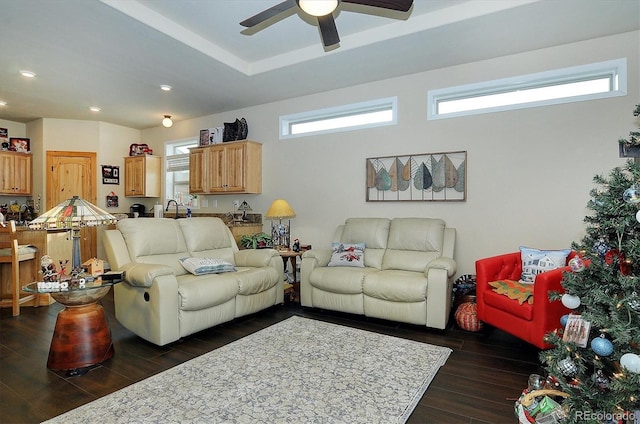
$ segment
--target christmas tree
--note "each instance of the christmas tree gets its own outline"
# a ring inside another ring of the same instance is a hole
[[[569,396],[561,402],[566,415],[564,423],[611,423],[640,421],[640,158],[636,157],[613,169],[608,176],[598,175],[594,177],[595,186],[590,192],[591,198],[588,203],[589,215],[585,217],[586,234],[580,243],[573,243],[573,247],[580,255],[569,262],[573,272],[565,273],[562,284],[566,294],[550,293],[550,299],[560,301],[573,312],[562,318],[564,328],[546,336],[555,347],[541,353],[540,357],[549,376],[548,383]],[[618,140],[630,146],[637,145],[639,132],[630,132],[630,140]],[[579,313],[582,333],[578,334],[572,326]],[[640,105],[636,105],[634,116],[640,116]]]

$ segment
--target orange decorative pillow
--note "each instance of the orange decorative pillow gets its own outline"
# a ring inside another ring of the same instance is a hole
[[[534,288],[532,284],[524,284],[517,281],[509,280],[498,280],[500,281],[489,282],[489,285],[493,287],[493,291],[499,294],[505,295],[511,299],[516,300],[522,305],[526,300],[529,304],[533,304],[533,290]]]

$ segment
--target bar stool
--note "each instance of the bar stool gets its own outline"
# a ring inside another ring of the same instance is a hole
[[[11,280],[10,297],[3,293],[0,302],[0,307],[12,307],[12,315],[17,317],[20,313],[20,305],[26,302],[33,301],[35,306],[37,306],[37,294],[21,294],[20,269],[20,262],[29,260],[33,260],[34,276],[38,271],[37,256],[38,248],[28,245],[19,246],[17,236],[15,221],[9,221],[8,223],[0,224],[0,264],[8,263],[11,264]]]

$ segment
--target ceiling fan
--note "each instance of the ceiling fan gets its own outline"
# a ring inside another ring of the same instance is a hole
[[[340,40],[334,20],[333,13],[337,8],[341,2],[406,12],[411,8],[414,0],[286,0],[241,22],[240,25],[251,28],[279,14],[294,8],[298,8],[308,14],[317,18],[323,44],[326,48],[338,44]]]

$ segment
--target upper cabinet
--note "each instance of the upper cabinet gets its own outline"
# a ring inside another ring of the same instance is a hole
[[[130,197],[161,197],[161,178],[162,158],[157,156],[145,155],[133,156],[125,157],[125,196]]]
[[[32,190],[32,155],[29,153],[23,153],[4,151],[0,151],[0,194],[26,195],[30,195]]]
[[[230,142],[190,149],[190,169],[189,180],[190,193],[197,194],[251,193],[258,194],[262,192],[262,174],[261,170],[262,144],[246,140],[242,141]]]

